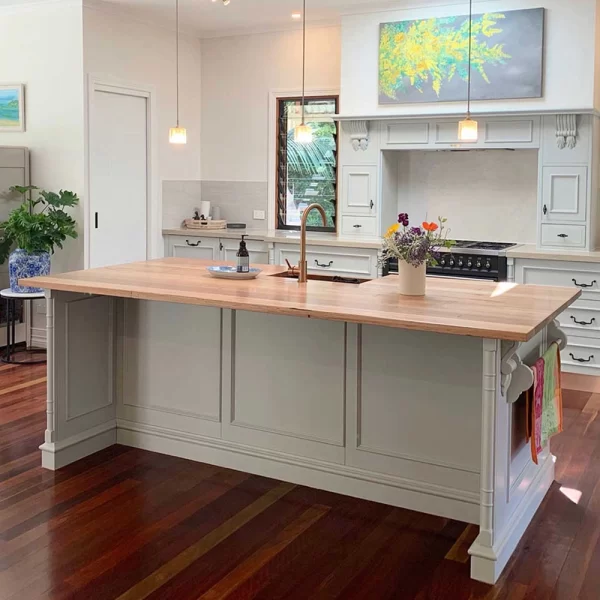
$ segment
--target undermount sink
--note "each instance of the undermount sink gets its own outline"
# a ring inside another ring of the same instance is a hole
[[[337,283],[341,283],[358,285],[370,281],[367,279],[361,279],[350,277],[345,277],[330,275],[308,274],[307,276],[307,280],[327,281]],[[274,277],[298,280],[298,273],[286,271],[284,272],[272,275]]]

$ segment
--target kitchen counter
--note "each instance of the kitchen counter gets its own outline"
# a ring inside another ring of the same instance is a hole
[[[211,237],[217,238],[240,239],[242,235],[247,235],[249,240],[277,243],[300,244],[300,232],[289,230],[265,230],[257,229],[235,230],[230,229],[216,230],[170,229],[163,229],[163,235]],[[307,240],[310,245],[346,247],[351,248],[358,248],[379,249],[382,244],[381,238],[375,237],[344,236],[334,233],[308,231]]]
[[[429,278],[427,294],[424,298],[401,297],[396,290],[396,276],[390,276],[358,285],[344,284],[321,281],[309,281],[307,285],[300,285],[295,281],[271,276],[286,271],[284,267],[264,266],[263,273],[254,281],[233,281],[212,278],[205,268],[219,263],[194,259],[167,258],[163,259],[37,278],[30,282],[36,286],[53,290],[162,301],[330,320],[503,340],[528,341],[577,298],[582,292],[568,288],[530,286],[444,278]]]
[[[558,249],[554,250],[544,249],[540,249],[532,244],[530,245],[521,245],[507,250],[507,258],[521,258],[547,260],[562,261],[581,262],[600,263],[600,251],[585,251]]]
[[[439,278],[430,278],[425,298],[400,297],[395,275],[358,285],[311,280],[306,284],[273,276],[283,269],[269,265],[255,281],[213,280],[205,270],[210,263],[195,259],[171,258],[26,280],[30,284],[46,288],[48,366],[47,421],[41,466],[55,470],[116,443],[177,456],[479,525],[479,534],[470,547],[472,577],[490,584],[496,582],[554,480],[554,461],[547,447],[534,465],[523,429],[513,424],[525,422],[525,402],[516,402],[533,383],[532,365],[556,340],[565,348],[566,338],[553,318],[579,296],[579,290]]]

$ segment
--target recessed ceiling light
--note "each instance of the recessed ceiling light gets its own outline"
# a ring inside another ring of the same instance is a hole
[[[291,18],[295,20],[299,20],[302,18],[302,14],[299,12],[294,12],[293,14],[292,12]]]

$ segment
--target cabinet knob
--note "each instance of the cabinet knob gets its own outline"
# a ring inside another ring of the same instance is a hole
[[[543,209],[543,214],[546,215],[547,215],[548,212],[547,205],[544,204]]]
[[[353,227],[357,229],[361,228],[363,226],[359,224],[355,224]]]
[[[374,207],[374,203],[372,199],[371,198],[370,205],[370,206],[371,211]]]
[[[564,239],[569,237],[568,234],[560,233],[562,234],[557,234],[557,237],[562,238]]]

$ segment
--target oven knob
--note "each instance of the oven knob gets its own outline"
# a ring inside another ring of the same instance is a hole
[[[454,258],[451,258],[449,262],[449,266],[452,267],[456,266],[455,265],[455,261]]]
[[[440,266],[443,267],[446,265],[446,260],[445,258],[441,258],[440,261]]]
[[[478,259],[476,263],[476,267],[477,269],[481,269],[482,265],[482,263],[480,259]]]
[[[465,265],[464,264],[463,258],[459,258],[458,263],[458,267],[461,268]]]
[[[473,262],[470,258],[467,263],[467,266],[470,270],[473,266]]]
[[[491,265],[490,261],[487,261],[485,265],[485,269],[489,271],[491,270]]]

